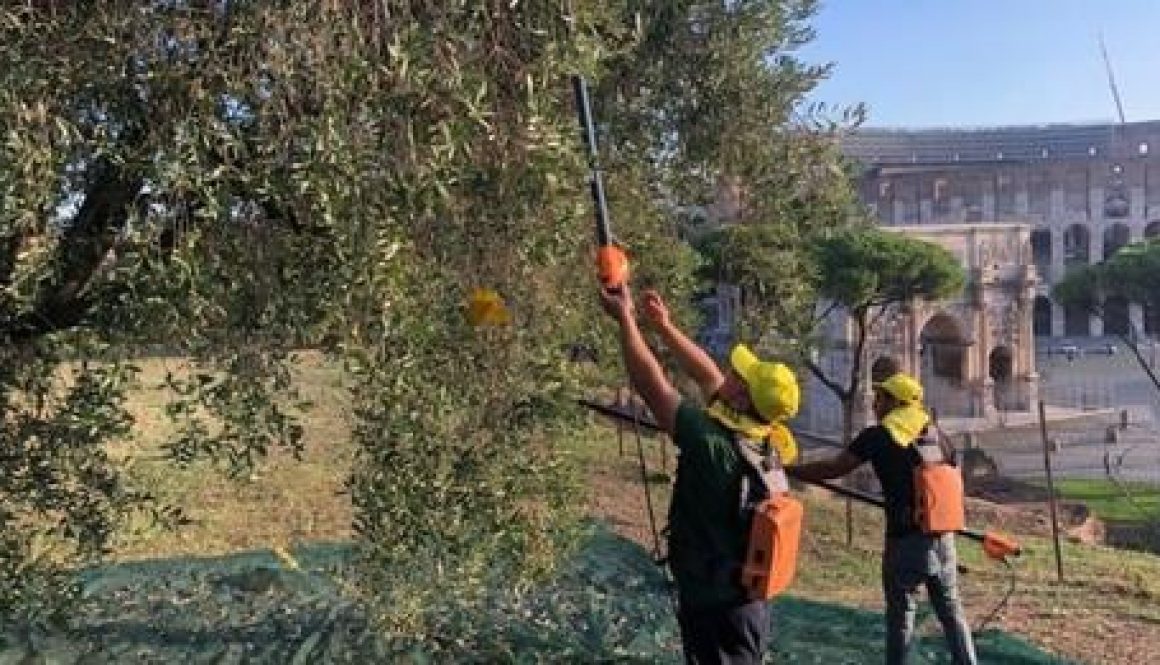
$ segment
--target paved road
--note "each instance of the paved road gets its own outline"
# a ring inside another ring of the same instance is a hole
[[[1037,365],[1041,378],[1041,396],[1050,404],[1079,408],[1137,408],[1146,411],[1152,423],[1160,423],[1160,393],[1131,353],[1122,352],[1114,356],[1084,356],[1071,361],[1059,356],[1049,357],[1041,353],[1037,358]],[[1150,359],[1151,352],[1145,357]]]
[[[1124,479],[1160,483],[1160,393],[1130,353],[1121,353],[1111,357],[1091,355],[1069,361],[1062,357],[1038,356],[1037,362],[1041,376],[1041,396],[1049,404],[1066,407],[1128,410],[1132,424],[1127,431],[1117,430],[1117,443],[1105,443],[1107,426],[1119,422],[1117,417],[1097,418],[1081,423],[1052,425],[1051,436],[1061,443],[1052,454],[1053,472],[1061,478],[1104,478],[1108,464]],[[1029,441],[1016,441],[1014,436],[1009,446],[990,440],[984,448],[995,458],[1004,474],[1023,478],[1044,477],[1043,453]]]
[[[1092,410],[1092,416],[1075,421],[1058,421],[1053,418],[1049,425],[1049,435],[1060,442],[1059,449],[1052,453],[1053,472],[1060,478],[1105,478],[1105,457],[1121,478],[1160,484],[1160,393],[1130,353],[1122,351],[1115,355],[1085,355],[1070,361],[1061,356],[1037,355],[1037,364],[1041,377],[1040,396],[1048,405],[1081,411]],[[1020,478],[1041,478],[1045,475],[1041,439],[1034,416],[1010,419],[1025,424],[1021,427],[989,432],[979,436],[979,445],[1000,465],[1001,473]],[[839,414],[836,406],[829,409],[822,407],[810,422],[800,423],[801,428],[821,431],[838,426]],[[1128,410],[1132,426],[1125,432],[1118,432],[1118,443],[1105,444],[1107,426],[1118,424],[1120,410]],[[830,398],[823,392],[818,399],[822,402]]]
[[[1064,439],[1059,449],[1051,453],[1053,474],[1060,478],[1104,478],[1109,467],[1115,472],[1117,478],[1150,483],[1160,483],[1160,439],[1153,433],[1130,432],[1114,445],[1106,445],[1101,441],[1088,438],[1071,440]],[[1043,452],[1022,447],[1018,449],[1004,449],[988,446],[987,451],[1000,466],[1001,474],[1019,478],[1041,478],[1045,476]]]

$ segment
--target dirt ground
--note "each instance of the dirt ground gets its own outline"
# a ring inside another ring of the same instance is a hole
[[[1042,560],[1018,575],[1017,589],[989,626],[1015,634],[1050,652],[1083,663],[1142,665],[1160,661],[1160,615],[1153,587],[1131,582],[1137,576],[1148,576],[1160,570],[1160,558],[1132,555],[1151,559],[1141,573],[1126,574],[1115,579],[1100,579],[1098,572],[1085,571],[1082,562],[1069,561],[1069,581],[1061,585],[1053,579],[1053,568]],[[633,449],[624,455],[593,466],[589,478],[591,490],[589,509],[592,514],[608,521],[616,531],[652,551],[654,544],[645,495],[641,490],[640,473]],[[1040,500],[1042,492],[1033,486],[996,481],[976,492],[984,498],[969,499],[969,521],[974,524],[985,524],[1008,533],[1035,536],[1050,536],[1050,522]],[[992,563],[964,564],[963,593],[966,610],[975,622],[991,613],[1007,588],[1009,578]],[[847,584],[838,592],[825,585],[796,591],[811,598],[881,610],[881,602],[875,578],[863,574],[855,588]],[[1102,525],[1080,504],[1067,503],[1059,509],[1069,548],[1086,548],[1085,542],[1100,542]],[[650,493],[657,528],[664,527],[668,503],[668,475],[673,473],[671,458],[666,473],[650,458]],[[803,543],[803,547],[824,558],[838,547],[847,547],[829,534],[812,534]],[[876,559],[879,545],[864,533],[855,541],[855,558]],[[806,492],[812,510],[828,504],[836,517],[842,503],[819,490]],[[1114,566],[1118,551],[1094,546],[1103,566]],[[933,618],[919,629],[926,631],[938,630]],[[1046,557],[1050,546],[1040,548],[1039,557]],[[838,571],[843,581],[850,576]]]

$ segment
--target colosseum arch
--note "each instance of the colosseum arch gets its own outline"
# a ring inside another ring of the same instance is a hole
[[[1129,335],[1131,326],[1129,311],[1129,302],[1121,296],[1110,296],[1105,300],[1103,308],[1104,334],[1109,335]]]
[[[1006,345],[996,345],[988,355],[988,375],[993,383],[993,391],[994,407],[1000,411],[1010,410],[1012,390],[1014,386],[1014,366],[1015,360],[1013,348]]]
[[[1064,254],[1064,265],[1085,264],[1090,263],[1090,233],[1086,226],[1081,224],[1073,224],[1066,229],[1063,236]]]
[[[1160,336],[1160,311],[1145,303],[1142,308],[1143,310],[1143,322],[1144,334],[1154,337]]]
[[[1107,260],[1117,251],[1130,242],[1130,229],[1126,224],[1120,223],[1116,223],[1106,228],[1103,233],[1103,259]]]
[[[1052,231],[1047,228],[1037,228],[1030,233],[1030,240],[1033,262],[1042,274],[1050,267],[1053,259],[1052,248]]]
[[[919,357],[919,377],[925,389],[927,404],[941,414],[957,416],[970,415],[970,402],[965,399],[964,384],[967,373],[967,347],[970,345],[964,332],[964,323],[945,311],[939,311],[929,318],[920,328],[918,353]]]
[[[1087,307],[1079,304],[1069,304],[1064,307],[1064,334],[1068,337],[1085,337],[1090,335],[1090,313]]]
[[[1034,301],[1033,324],[1033,334],[1037,337],[1049,337],[1052,333],[1052,321],[1053,317],[1052,304],[1051,300],[1045,295],[1037,295]]]

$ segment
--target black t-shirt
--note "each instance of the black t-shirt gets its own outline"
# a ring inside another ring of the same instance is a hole
[[[914,470],[919,462],[919,455],[912,446],[904,447],[897,445],[887,430],[880,425],[865,428],[849,446],[849,451],[865,462],[870,462],[883,490],[887,522],[886,533],[890,538],[920,531],[914,515]]]

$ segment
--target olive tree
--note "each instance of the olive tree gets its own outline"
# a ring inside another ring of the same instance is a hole
[[[303,418],[291,374],[295,349],[321,349],[347,370],[358,457],[349,482],[360,552],[359,587],[400,648],[421,641],[432,648],[467,636],[444,630],[452,609],[485,600],[497,586],[517,593],[552,567],[573,540],[579,509],[577,475],[553,444],[582,422],[571,400],[614,375],[610,364],[593,373],[568,363],[561,348],[580,340],[612,348],[596,321],[591,274],[591,207],[567,77],[579,71],[592,79],[616,234],[628,245],[640,281],[663,285],[683,300],[693,287],[694,252],[676,237],[674,206],[702,202],[719,175],[742,178],[753,215],[796,211],[831,173],[828,160],[797,157],[833,153],[826,141],[800,141],[790,111],[824,70],[804,67],[790,53],[808,36],[809,2],[452,2],[413,0],[360,2],[159,1],[133,3],[31,2],[0,9],[0,284],[0,332],[6,361],[0,370],[0,578],[0,610],[7,617],[60,607],[46,590],[68,590],[66,567],[104,554],[125,518],[138,510],[178,524],[181,507],[159,505],[106,446],[133,430],[126,404],[142,353],[181,355],[194,370],[170,380],[174,434],[165,449],[176,464],[215,460],[225,472],[242,477],[274,448],[300,449]],[[508,315],[476,326],[468,315],[472,292],[493,292]]]

